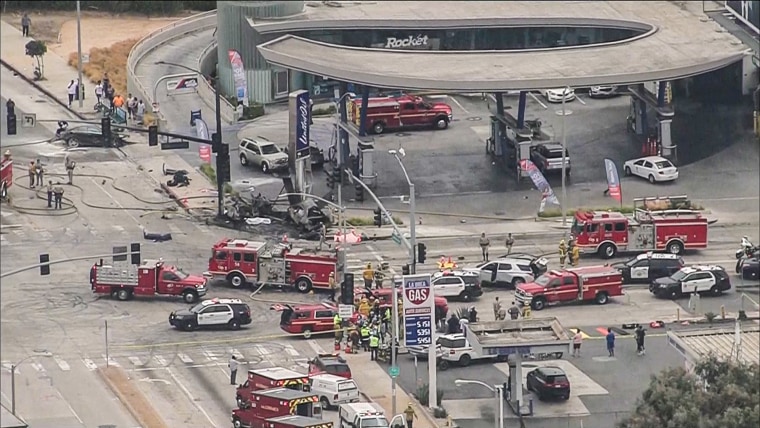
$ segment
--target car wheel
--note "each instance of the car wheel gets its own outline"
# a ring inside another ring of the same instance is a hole
[[[722,292],[718,287],[717,285],[713,285],[710,290],[710,294],[714,296],[719,296],[723,293]]]
[[[630,176],[632,173],[630,167],[627,167],[627,165],[624,169],[624,173],[626,176]]]
[[[323,396],[323,397],[320,398],[320,402],[323,409],[329,409],[331,408],[328,398]]]
[[[565,401],[569,400],[570,396],[571,395],[567,394],[562,397]]]
[[[604,305],[608,303],[609,301],[609,297],[606,292],[601,292],[596,295],[595,302],[600,305]]]
[[[531,306],[533,310],[539,311],[544,309],[546,305],[546,300],[540,297],[535,299],[531,302]]]
[[[682,243],[678,241],[671,241],[668,245],[668,252],[674,254],[679,255],[683,253],[684,247]]]
[[[312,290],[312,285],[311,281],[307,278],[301,278],[298,279],[295,283],[295,287],[299,292],[303,293],[307,293]]]
[[[117,296],[118,300],[125,301],[129,300],[131,296],[131,292],[129,290],[125,289],[121,289],[117,291]]]
[[[520,285],[526,282],[525,281],[523,278],[514,278],[511,284],[515,289]]]
[[[472,300],[472,296],[470,292],[468,291],[463,291],[460,295],[460,299],[465,302],[469,302]]]
[[[243,426],[241,420],[237,418],[233,419],[233,427],[236,428],[242,428]]]
[[[242,274],[238,273],[233,273],[228,276],[227,281],[235,288],[239,288],[246,284],[246,279]]]
[[[193,320],[187,320],[184,324],[184,330],[188,331],[192,331],[196,329],[197,327],[197,325],[195,321]]]
[[[80,143],[79,142],[76,138],[72,137],[70,137],[66,142],[68,147],[71,148],[75,148],[79,147]]]
[[[680,298],[682,294],[680,289],[672,289],[669,294],[670,298],[674,300]]]
[[[230,330],[236,330],[240,329],[240,324],[239,320],[235,319],[233,319],[229,321],[228,324]]]
[[[302,334],[303,338],[308,339],[312,336],[312,331],[311,327],[307,327],[302,330]]]
[[[607,259],[609,259],[613,258],[616,254],[617,250],[615,246],[614,245],[609,243],[604,243],[599,249],[599,255]]]
[[[436,129],[441,130],[446,129],[448,125],[448,120],[445,118],[438,118],[435,123],[435,125]]]
[[[261,169],[264,174],[265,172],[265,174],[270,172],[270,168],[267,162],[262,162],[261,165]]]
[[[376,134],[381,134],[383,133],[385,129],[385,125],[381,122],[376,122],[373,126],[373,132]]]
[[[186,303],[191,304],[197,301],[198,297],[197,292],[196,292],[192,290],[188,290],[183,293],[183,299]]]
[[[241,154],[239,158],[242,166],[246,166],[248,165],[248,161],[247,157],[243,154]]]
[[[651,184],[655,184],[656,182],[654,175],[650,174],[648,178],[648,179]]]
[[[459,360],[459,365],[464,367],[468,366],[471,362],[471,358],[469,355],[465,354],[461,356]]]
[[[446,360],[441,360],[437,365],[439,370],[442,371],[446,371],[449,367],[449,362]]]

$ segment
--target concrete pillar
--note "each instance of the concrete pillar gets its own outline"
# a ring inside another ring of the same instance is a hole
[[[658,83],[657,94],[657,103],[658,107],[664,107],[665,105],[665,99],[667,84],[667,82],[663,81],[659,81]]]
[[[362,93],[362,104],[363,108],[361,109],[359,127],[359,136],[366,137],[366,125],[367,113],[368,109],[366,107],[369,102],[369,95],[370,87],[365,86]]]
[[[645,135],[648,133],[647,112],[647,105],[645,101],[637,99],[636,118],[636,135]]]
[[[671,128],[672,118],[668,118],[662,119],[658,119],[658,131],[660,138],[660,142],[662,150],[662,156],[667,157],[675,155],[675,147],[672,142],[671,137]]]
[[[348,132],[341,128],[339,131],[339,140],[338,144],[339,148],[339,161],[341,165],[348,165],[348,157],[350,153],[350,149]],[[347,87],[345,82],[341,82],[339,86],[340,94],[340,99],[341,101],[339,107],[340,123],[347,126],[347,104],[344,96],[347,91]]]
[[[374,145],[370,143],[366,143],[358,142],[358,153],[359,157],[361,178],[363,182],[372,188],[376,188],[376,175],[374,169]]]
[[[520,129],[524,128],[525,115],[527,96],[527,91],[520,91],[519,96],[518,112],[517,123],[517,128]]]
[[[496,99],[496,111],[497,115],[503,115],[504,113],[503,93],[499,92],[498,92],[494,94],[494,95]]]

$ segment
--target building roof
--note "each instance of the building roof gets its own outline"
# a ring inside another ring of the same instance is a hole
[[[539,26],[604,27],[638,29],[645,34],[624,41],[592,46],[575,46],[533,50],[497,51],[408,51],[340,46],[287,35],[258,46],[259,51],[268,62],[280,66],[372,87],[477,92],[538,89],[568,86],[579,87],[597,85],[626,84],[682,78],[719,69],[742,59],[748,48],[714,21],[671,2],[606,2],[594,1],[536,2],[520,1],[498,2],[410,2],[376,2],[348,7],[326,8],[307,8],[307,12],[290,20],[249,22],[258,32],[271,33],[313,29],[388,29],[407,28],[415,33],[434,28],[479,28]]]
[[[694,363],[712,354],[721,360],[737,359],[736,328],[705,329],[681,331],[671,331],[667,333],[669,344],[677,349],[685,358]],[[760,364],[760,326],[742,326],[740,330],[741,342],[739,347],[738,360],[748,364]]]

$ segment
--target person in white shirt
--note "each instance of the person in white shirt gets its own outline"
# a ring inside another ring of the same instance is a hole
[[[99,80],[94,90],[96,98],[97,98],[97,103],[99,104],[101,103],[101,99],[103,95],[103,88],[102,81]]]
[[[68,107],[70,108],[75,97],[77,93],[78,86],[76,82],[72,79],[69,84],[68,87]]]
[[[580,357],[580,354],[581,346],[583,338],[583,334],[582,334],[579,329],[575,334],[572,339],[573,343],[573,349],[572,356],[575,357]]]
[[[145,105],[143,101],[144,100],[139,100],[139,103],[137,104],[136,119],[138,122],[142,122],[143,120],[144,115],[145,111]]]

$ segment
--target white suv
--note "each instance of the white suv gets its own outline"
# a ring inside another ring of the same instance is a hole
[[[480,282],[483,286],[505,286],[515,288],[522,283],[531,282],[537,277],[546,272],[548,262],[546,258],[542,257],[536,257],[529,255],[517,255],[505,256],[497,259],[482,263],[473,268],[467,268],[466,271],[479,272]]]
[[[432,277],[432,284],[434,288],[435,296],[458,299],[467,302],[471,301],[473,298],[480,297],[483,293],[480,283],[480,277],[476,272],[456,271],[448,271],[444,272],[437,272]]]
[[[506,356],[493,355],[481,356],[474,351],[463,334],[448,334],[440,336],[437,341],[441,348],[441,360],[438,365],[440,370],[446,370],[453,364],[457,364],[460,366],[467,366],[474,361],[489,361],[493,360],[501,362],[506,361]]]
[[[242,139],[239,145],[239,157],[241,165],[246,166],[253,165],[261,168],[262,172],[267,173],[280,169],[284,169],[288,167],[288,155],[272,142],[264,139],[260,140],[249,139]]]

